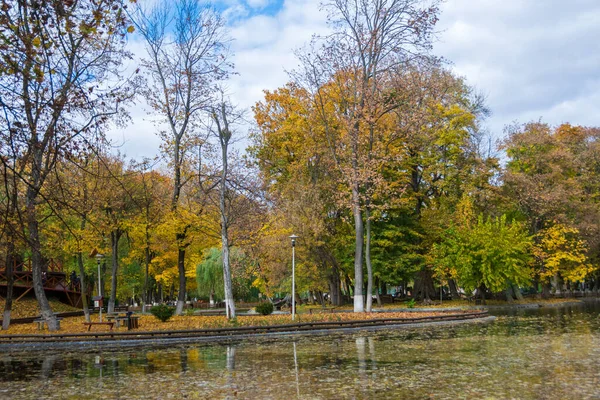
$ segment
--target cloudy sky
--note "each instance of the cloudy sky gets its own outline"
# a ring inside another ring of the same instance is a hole
[[[552,124],[568,123],[600,126],[600,0],[446,0],[442,7],[439,25],[440,35],[435,47],[435,54],[446,58],[455,72],[486,96],[492,115],[486,122],[488,130],[496,137],[501,137],[506,124],[542,119]],[[319,0],[220,0],[219,7],[225,13],[233,40],[234,60],[238,74],[229,84],[229,90],[236,103],[247,108],[262,98],[262,90],[271,90],[283,85],[288,79],[287,72],[298,65],[292,51],[308,42],[312,34],[326,32],[325,16],[319,9]],[[110,137],[128,157],[151,157],[157,154],[160,142],[155,133],[156,129],[148,119],[149,108],[141,100],[131,111],[133,121],[127,128],[110,131]],[[143,44],[134,37],[129,44],[134,53],[143,56]]]

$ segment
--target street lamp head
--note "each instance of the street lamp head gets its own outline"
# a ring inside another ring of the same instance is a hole
[[[294,234],[292,234],[292,235],[288,237],[291,239],[292,247],[295,247],[296,241],[297,237],[298,238],[300,237]]]
[[[98,262],[100,262],[104,257],[104,255],[99,253],[97,254],[95,255],[97,256],[95,256]]]

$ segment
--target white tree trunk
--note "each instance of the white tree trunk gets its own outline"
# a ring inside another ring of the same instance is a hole
[[[372,309],[373,278],[371,258],[371,229],[370,210],[367,208],[365,212],[366,216],[366,255],[367,276],[366,311],[371,313]]]
[[[363,289],[363,266],[362,261],[363,255],[364,233],[364,228],[361,209],[360,208],[360,204],[358,184],[354,184],[352,190],[353,210],[355,226],[355,253],[354,268],[355,272],[354,293],[354,312],[364,312],[364,297],[362,293]]]

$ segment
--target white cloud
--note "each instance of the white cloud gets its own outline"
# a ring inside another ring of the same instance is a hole
[[[256,9],[260,9],[264,8],[269,4],[269,0],[246,0],[247,4],[252,8]]]
[[[600,3],[595,0],[574,0],[567,2],[560,0],[481,0],[476,2],[469,0],[449,0],[444,4],[440,22],[441,40],[436,46],[436,51],[454,63],[453,69],[488,96],[488,102],[493,114],[488,124],[494,134],[501,135],[504,126],[514,121],[523,122],[540,119],[555,124],[566,122],[578,124],[600,125],[600,103],[596,94],[600,83],[600,23]]]
[[[515,121],[524,122],[541,118],[553,124],[564,122],[600,126],[600,2],[596,0],[489,0],[447,0],[443,5],[440,23],[440,41],[435,46],[435,52],[453,62],[452,68],[488,97],[488,104],[494,113],[488,122],[493,133],[500,136],[504,126]],[[263,97],[263,89],[272,90],[285,84],[289,79],[286,71],[292,70],[298,63],[292,51],[308,42],[313,34],[326,32],[326,16],[319,9],[319,0],[286,0],[278,12],[266,15],[256,11],[269,5],[268,0],[219,0],[228,5],[228,14],[235,55],[233,59],[238,75],[232,78],[228,85],[234,101],[241,106],[248,108]],[[139,105],[132,109],[133,123],[125,130],[111,132],[111,137],[125,142],[123,149],[133,157],[150,156],[158,154],[160,141],[154,133],[156,129],[149,121],[143,106]],[[138,55],[143,54],[141,43],[131,42],[131,49]],[[250,13],[249,7],[255,7],[254,15]]]

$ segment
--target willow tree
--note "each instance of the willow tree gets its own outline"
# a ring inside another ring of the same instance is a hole
[[[374,156],[382,144],[376,128],[380,120],[394,109],[395,103],[389,101],[388,82],[409,63],[421,58],[429,51],[434,27],[438,16],[437,0],[426,2],[419,0],[328,0],[323,5],[329,13],[329,23],[333,32],[328,36],[316,39],[310,51],[300,55],[302,70],[295,74],[298,81],[313,92],[317,109],[321,110],[328,144],[349,193],[347,204],[353,215],[355,239],[354,262],[355,287],[354,312],[364,311],[363,280],[363,269],[365,225],[365,211],[368,229],[370,225],[369,193],[377,183],[377,163],[373,163]],[[329,104],[340,104],[337,121],[329,121],[327,108]],[[371,308],[372,277],[370,262],[368,265],[367,310]],[[338,127],[342,128],[342,134],[337,134]],[[371,251],[367,247],[367,261]],[[326,85],[330,89],[322,90]]]
[[[228,39],[226,35],[222,18],[208,5],[204,5],[198,0],[181,0],[174,4],[168,1],[160,1],[151,9],[137,8],[135,16],[136,25],[144,38],[149,59],[143,61],[142,65],[149,75],[150,83],[145,93],[148,103],[159,115],[160,135],[163,141],[162,148],[172,170],[173,178],[173,188],[170,208],[173,213],[177,214],[183,187],[193,178],[187,174],[185,166],[193,149],[202,144],[199,134],[199,125],[202,113],[206,111],[211,103],[215,83],[226,78],[230,73],[232,66],[228,60]],[[177,316],[182,313],[186,295],[185,254],[188,241],[186,237],[190,226],[183,223],[182,229],[175,234],[178,247],[179,291],[176,312]]]
[[[26,228],[26,240],[30,249],[33,275],[33,286],[42,315],[51,330],[58,330],[58,324],[45,295],[42,279],[43,258],[40,235],[40,205],[43,201],[42,190],[58,159],[77,152],[89,142],[91,136],[100,134],[99,128],[120,111],[118,107],[129,95],[126,90],[128,85],[118,78],[120,64],[127,55],[124,49],[124,38],[127,31],[132,29],[127,25],[124,0],[44,1],[32,0],[2,1],[0,3],[0,106],[2,110],[0,118],[0,160],[13,173],[17,174],[18,181],[25,194],[25,210],[22,219]]]

